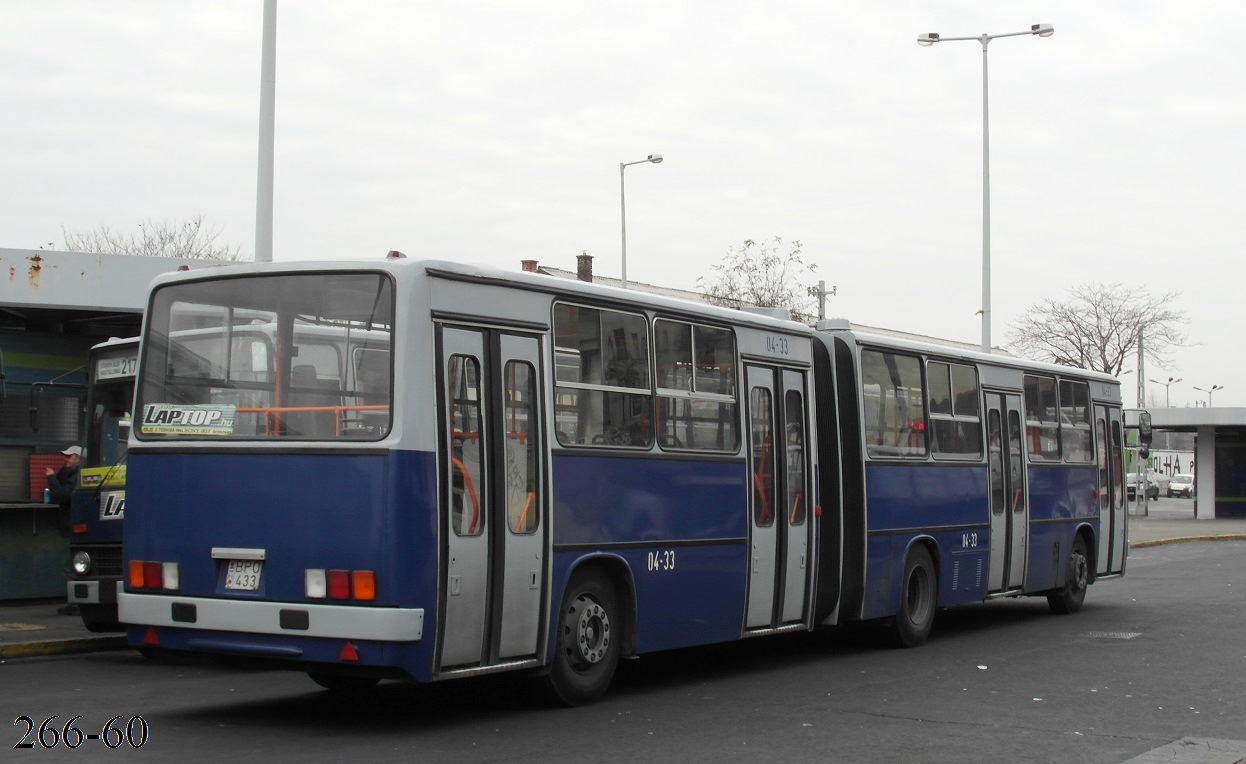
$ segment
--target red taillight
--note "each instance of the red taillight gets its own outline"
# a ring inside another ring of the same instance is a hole
[[[342,600],[349,599],[351,594],[350,585],[350,571],[344,570],[330,570],[327,572],[328,594],[328,598]]]
[[[75,524],[72,528],[73,534],[78,535],[87,533],[87,524]]]
[[[142,563],[143,567],[144,586],[148,588],[163,588],[162,564],[159,562],[146,561]]]

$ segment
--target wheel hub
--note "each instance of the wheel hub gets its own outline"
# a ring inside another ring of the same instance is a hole
[[[1074,585],[1077,589],[1086,588],[1088,580],[1088,566],[1087,559],[1084,555],[1074,554],[1072,558],[1072,570]]]
[[[580,598],[577,602],[578,613],[573,633],[575,641],[575,651],[579,659],[586,664],[595,664],[601,661],[607,653],[611,638],[611,627],[607,613],[599,604],[585,598]]]

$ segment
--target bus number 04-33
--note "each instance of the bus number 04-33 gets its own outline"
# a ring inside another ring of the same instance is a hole
[[[675,569],[675,550],[661,550],[648,553],[648,569],[650,572],[659,571],[670,571]]]
[[[962,534],[962,548],[977,548],[979,541],[979,534],[975,532],[973,533],[966,533]]]

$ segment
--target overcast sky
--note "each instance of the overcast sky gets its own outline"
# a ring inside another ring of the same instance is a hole
[[[1091,281],[1144,285],[1156,293],[1178,290],[1191,342],[1144,376],[1184,378],[1170,388],[1173,406],[1208,400],[1192,387],[1224,386],[1212,402],[1246,407],[1242,264],[1246,194],[1245,5],[1239,2],[908,0],[874,3],[816,0],[619,2],[528,0],[434,2],[285,0],[278,3],[274,259],[377,258],[387,251],[518,268],[523,258],[571,270],[582,250],[594,256],[596,273],[618,277],[620,269],[619,164],[660,152],[666,161],[627,168],[628,279],[690,289],[745,238],[799,240],[817,276],[838,289],[826,312],[858,322],[977,343],[981,338],[982,52],[975,40],[918,47],[919,32],[965,37],[1025,30],[1035,22],[1055,25],[1055,36],[1000,38],[989,46],[994,345],[1006,345],[1008,327],[1028,305]],[[253,252],[262,0],[0,0],[5,39],[0,48],[0,248],[61,247],[64,230],[134,230],[146,219],[180,221],[203,214],[225,241]],[[1128,375],[1125,401],[1134,404],[1137,375]],[[1148,398],[1164,402],[1164,386],[1148,385]]]

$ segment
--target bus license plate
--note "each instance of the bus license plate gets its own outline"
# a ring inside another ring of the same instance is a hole
[[[225,587],[228,590],[255,591],[259,588],[263,565],[263,561],[251,560],[230,560],[227,565]]]

